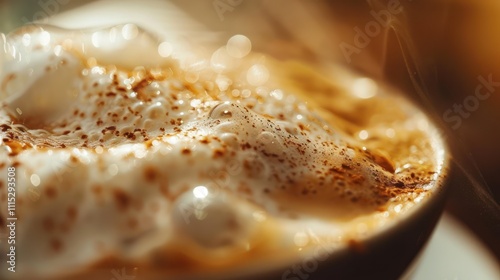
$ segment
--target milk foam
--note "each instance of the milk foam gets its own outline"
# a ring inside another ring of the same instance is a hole
[[[222,48],[208,56],[202,53],[188,60],[152,37],[132,24],[89,32],[36,28],[11,34],[3,48],[12,49],[4,58],[0,79],[3,99],[0,117],[3,143],[0,161],[3,170],[15,164],[17,172],[19,262],[24,264],[23,276],[35,273],[43,275],[75,271],[107,259],[150,264],[155,258],[168,259],[170,255],[183,256],[191,266],[234,265],[251,253],[264,261],[280,252],[297,252],[297,248],[325,239],[340,241],[365,235],[420,201],[439,174],[427,175],[428,170],[437,171],[440,163],[431,156],[436,144],[425,139],[428,128],[425,116],[402,112],[377,116],[362,131],[359,125],[350,124],[313,102],[315,91],[305,93],[280,75],[290,66],[258,54],[249,53],[249,42],[240,36],[230,39],[227,48]],[[314,232],[317,240],[298,246],[295,238],[305,229]],[[348,108],[365,97],[341,96],[351,101],[344,108],[350,114],[360,113]],[[388,142],[402,149],[414,149],[413,153],[391,149],[389,155],[383,149]],[[0,215],[5,222],[7,208],[1,208]],[[165,270],[174,270],[175,265],[167,263]],[[387,136],[388,124],[393,130],[392,137]],[[6,186],[6,172],[2,172],[2,183]]]

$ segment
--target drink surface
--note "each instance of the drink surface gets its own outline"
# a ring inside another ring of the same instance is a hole
[[[271,266],[292,261],[316,246],[326,244],[336,250],[368,237],[393,223],[431,195],[445,165],[444,150],[435,130],[425,115],[402,98],[387,92],[392,90],[369,79],[338,70],[328,75],[300,63],[279,61],[251,51],[251,41],[240,35],[232,37],[225,46],[208,55],[202,51],[194,54],[174,43],[158,42],[148,33],[132,24],[91,31],[71,31],[48,27],[33,27],[15,32],[4,39],[0,85],[2,97],[0,116],[2,145],[0,153],[1,179],[0,189],[4,194],[7,184],[7,168],[16,167],[18,275],[62,275],[111,266],[130,265],[145,270],[159,270],[166,275],[182,275],[197,272]],[[3,206],[0,213],[1,232],[6,230],[8,208]],[[1,194],[1,205],[7,205],[7,196]]]

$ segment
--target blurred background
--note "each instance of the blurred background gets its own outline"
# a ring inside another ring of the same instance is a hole
[[[227,39],[230,34],[239,33],[247,35],[253,41],[255,50],[266,52],[282,59],[303,59],[321,63],[340,63],[367,75],[386,81],[399,88],[429,113],[441,127],[452,149],[455,165],[447,211],[457,217],[475,233],[500,260],[500,165],[500,35],[500,0],[433,0],[294,1],[207,0],[193,1],[171,0],[181,11],[213,32],[217,38]],[[0,32],[7,33],[19,26],[35,21],[46,23],[52,17],[92,1],[45,0],[33,1],[0,0]],[[133,15],[129,21],[134,22]],[[180,25],[174,28],[185,28]]]

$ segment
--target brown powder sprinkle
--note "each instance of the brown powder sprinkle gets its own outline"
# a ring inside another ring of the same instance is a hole
[[[67,215],[70,220],[70,221],[74,221],[76,219],[77,215],[77,210],[74,206],[70,206],[67,210]]]
[[[151,166],[147,166],[144,170],[144,176],[146,180],[146,181],[150,182],[154,182],[158,177],[158,172],[155,167]]]
[[[120,189],[116,188],[114,189],[113,190],[113,197],[117,206],[119,210],[123,211],[127,210],[131,203],[131,198],[127,193]]]
[[[55,226],[54,222],[51,217],[47,217],[43,219],[42,224],[43,228],[47,231],[51,231],[53,230]]]
[[[98,185],[94,185],[91,189],[92,193],[93,193],[97,196],[100,196],[102,194],[102,190],[103,190],[102,186]]]
[[[130,218],[127,223],[129,228],[132,229],[132,230],[137,228],[138,226],[138,220],[135,218]]]
[[[45,193],[47,197],[52,199],[56,197],[57,196],[57,192],[56,188],[55,188],[52,186],[46,186],[44,190]]]
[[[52,239],[50,243],[51,249],[55,252],[60,252],[62,250],[63,246],[62,242],[60,241],[62,240],[56,239]]]

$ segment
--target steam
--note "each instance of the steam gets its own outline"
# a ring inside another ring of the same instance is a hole
[[[487,222],[491,224],[491,229],[500,233],[500,205],[494,199],[490,189],[473,157],[461,139],[457,136],[457,132],[453,130],[445,123],[437,109],[434,101],[439,94],[438,90],[436,89],[432,74],[423,70],[422,59],[423,57],[419,54],[408,28],[406,10],[397,17],[393,17],[388,29],[396,38],[408,72],[411,81],[415,91],[425,106],[437,125],[441,130],[442,137],[446,139],[451,151],[455,170],[453,175],[454,179],[450,182],[454,188],[458,184],[465,182],[467,190],[474,196],[467,203],[478,209],[479,213]],[[375,9],[380,9],[384,7],[380,0],[368,0],[368,4]],[[443,20],[446,20],[447,10],[443,10]],[[387,53],[387,47],[380,55],[384,57]],[[385,36],[385,41],[389,38]]]

